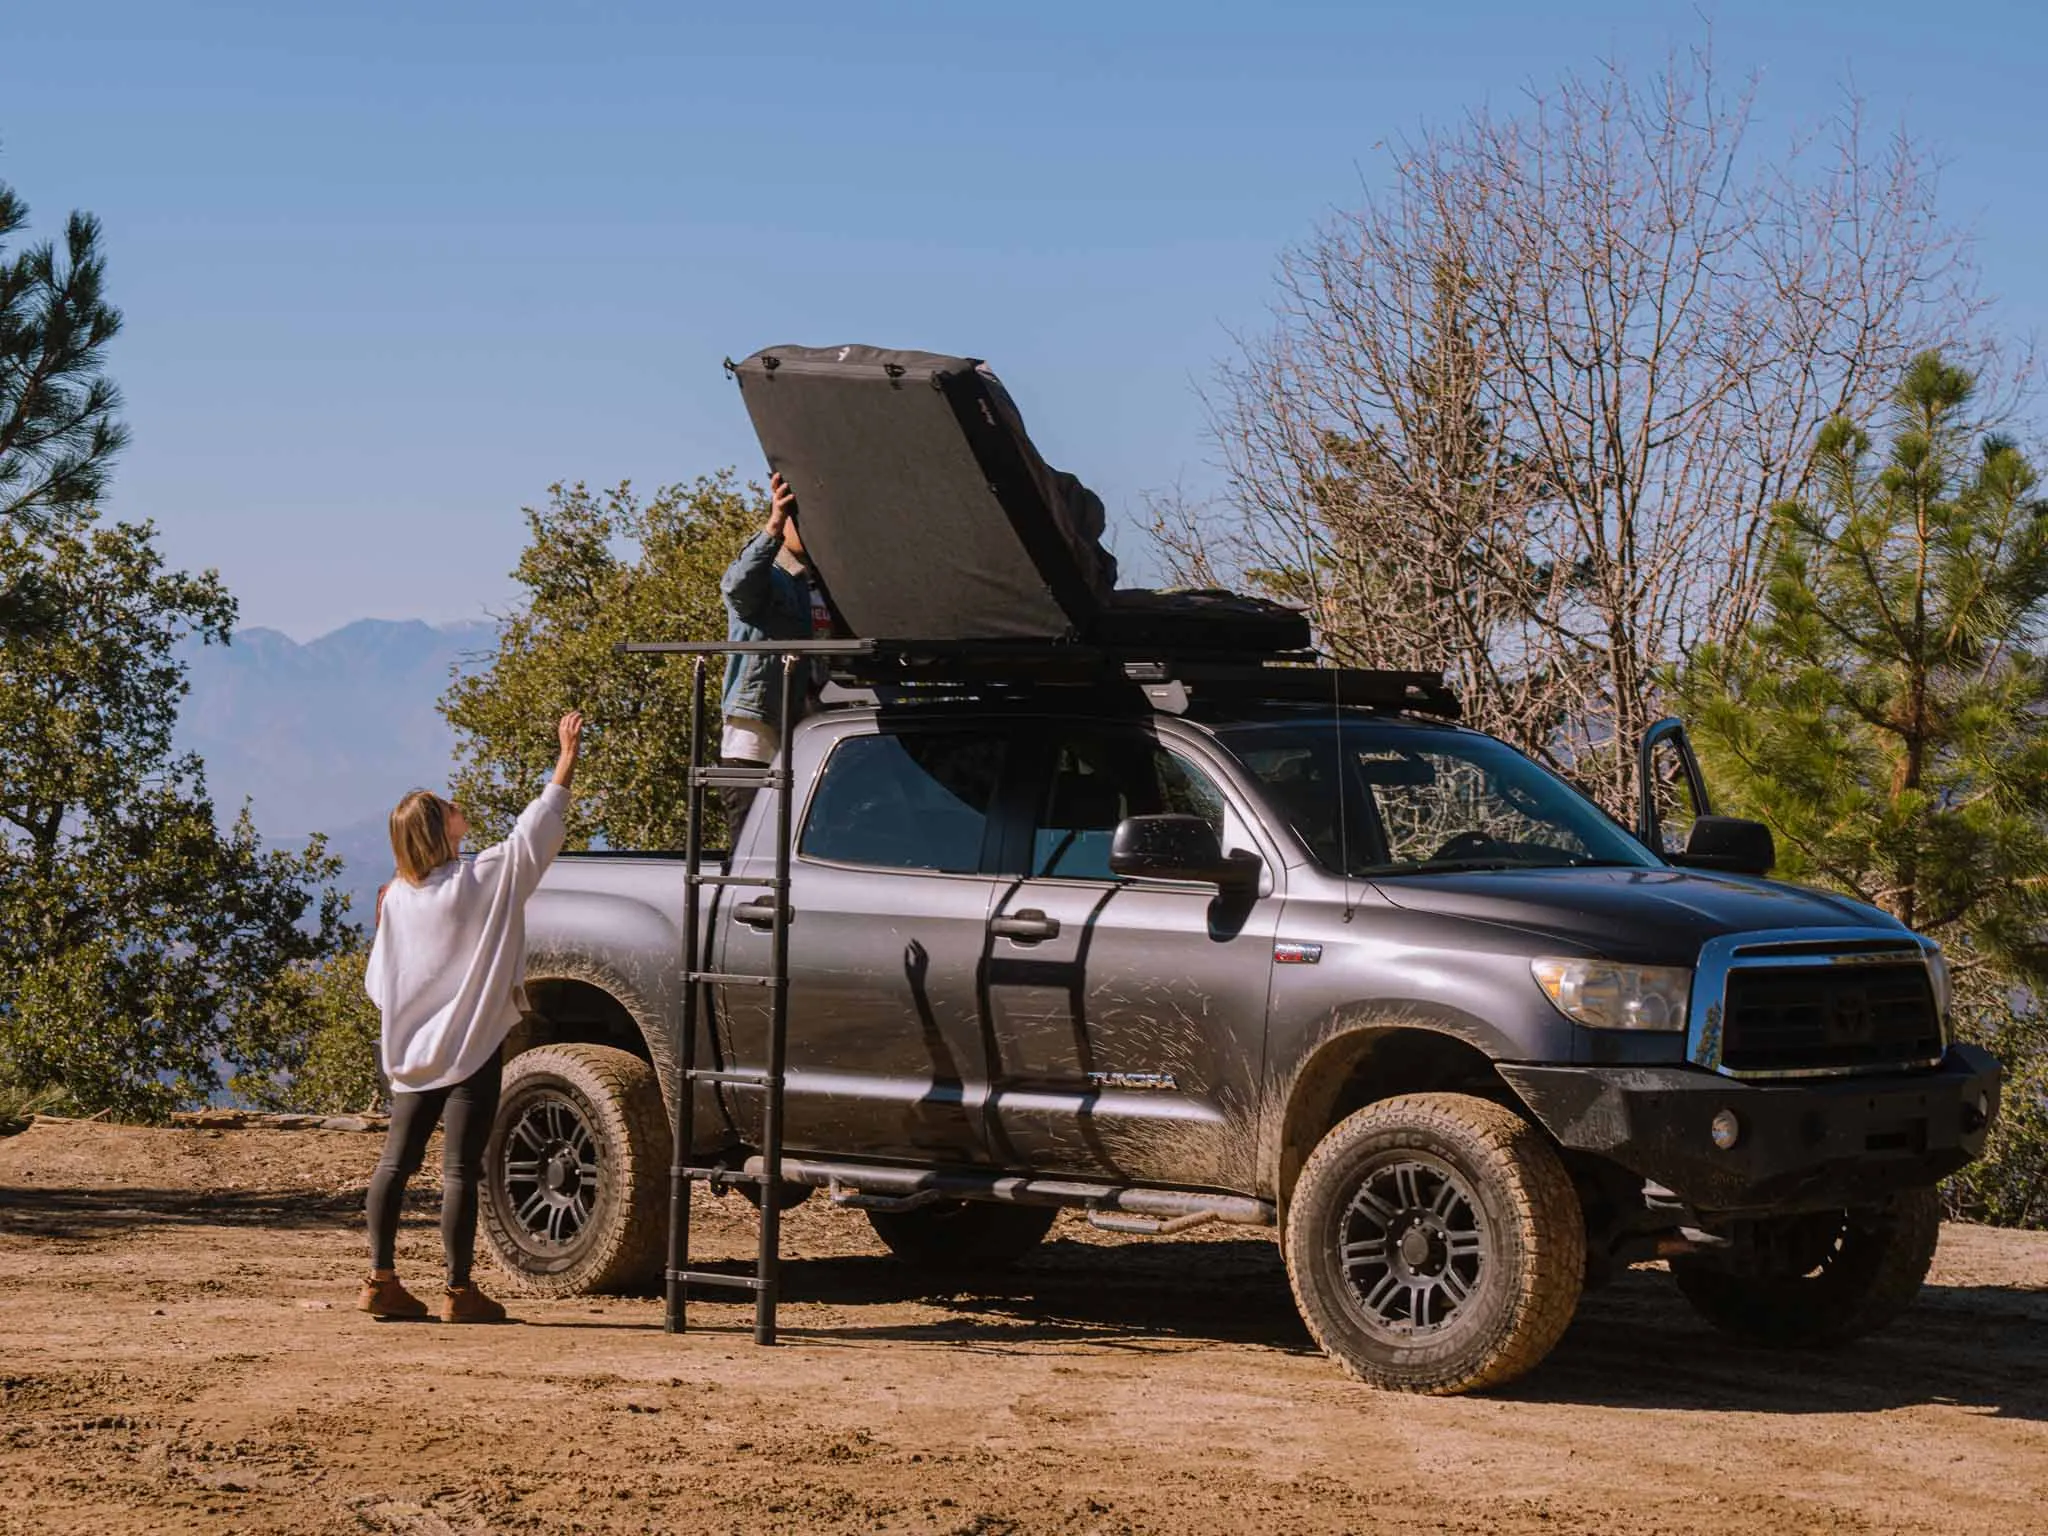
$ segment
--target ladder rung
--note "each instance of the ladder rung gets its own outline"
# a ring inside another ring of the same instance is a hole
[[[701,886],[751,886],[778,891],[785,890],[790,882],[769,877],[700,872],[686,875],[686,883]]]
[[[695,768],[689,772],[689,782],[704,787],[746,787],[783,789],[790,785],[790,776],[786,771],[770,769],[729,766]]]
[[[690,1284],[702,1284],[757,1291],[765,1288],[765,1283],[757,1277],[687,1270],[667,1270],[666,1278]]]
[[[787,985],[783,978],[754,975],[726,973],[707,971],[695,971],[685,973],[685,980],[691,982],[730,985],[754,985],[766,987],[777,987]]]
[[[730,1083],[758,1086],[773,1086],[781,1080],[772,1078],[764,1071],[752,1069],[729,1070],[725,1069],[692,1069],[685,1075],[694,1082]]]

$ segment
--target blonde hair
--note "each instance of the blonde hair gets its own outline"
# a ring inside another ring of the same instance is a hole
[[[390,814],[389,831],[398,874],[412,885],[419,886],[433,870],[457,857],[454,845],[448,833],[449,814],[454,808],[452,803],[426,790],[411,790]]]

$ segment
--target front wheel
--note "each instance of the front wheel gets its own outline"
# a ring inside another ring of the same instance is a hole
[[[1350,1115],[1327,1134],[1301,1172],[1287,1215],[1284,1256],[1299,1309],[1317,1343],[1349,1373],[1376,1387],[1441,1395],[1500,1385],[1535,1367],[1561,1337],[1574,1314],[1584,1277],[1585,1233],[1578,1198],[1560,1159],[1540,1130],[1500,1104],[1461,1094],[1426,1093],[1384,1100]]]
[[[493,1256],[522,1292],[543,1297],[642,1289],[659,1275],[665,1251],[665,1205],[671,1139],[657,1079],[650,1064],[616,1048],[587,1044],[543,1046],[514,1056],[505,1066],[502,1096],[486,1152],[481,1216]]]
[[[1687,1301],[1713,1326],[1753,1342],[1782,1347],[1822,1347],[1845,1342],[1889,1324],[1914,1301],[1932,1264],[1938,1238],[1942,1207],[1935,1188],[1904,1191],[1882,1206],[1757,1219],[1733,1232],[1734,1245],[1728,1253],[1674,1258],[1669,1268]]]

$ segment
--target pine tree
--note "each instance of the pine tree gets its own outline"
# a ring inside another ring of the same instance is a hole
[[[112,461],[128,439],[117,418],[120,394],[103,370],[105,348],[121,327],[121,315],[103,297],[104,265],[97,219],[75,211],[67,223],[62,258],[48,241],[7,258],[4,243],[27,226],[28,209],[11,188],[0,182],[0,523],[45,527],[52,517],[90,506],[102,493]]]
[[[1715,790],[1733,811],[1766,821],[1777,839],[1780,877],[1844,890],[1942,943],[1958,980],[1962,1026],[2002,1051],[2014,1075],[2005,1130],[1989,1165],[1972,1176],[1977,1210],[2011,1219],[2048,1220],[2048,1138],[2040,1094],[2048,1085],[2048,1046],[2038,1009],[2017,988],[2048,994],[2048,673],[2040,649],[2048,614],[2048,505],[2036,497],[2037,472],[2010,439],[1977,433],[1969,416],[1975,381],[1967,372],[1929,353],[1914,359],[1893,398],[1888,445],[1880,458],[1862,427],[1837,418],[1818,437],[1814,498],[1775,510],[1768,605],[1748,635],[1728,649],[1703,648],[1675,679]]]
[[[339,865],[317,843],[299,854],[262,849],[246,811],[223,827],[196,758],[176,752],[172,737],[187,682],[176,650],[188,638],[225,643],[236,607],[215,573],[166,571],[149,523],[105,523],[94,506],[127,433],[116,418],[120,397],[102,364],[121,317],[106,301],[97,221],[74,212],[59,251],[46,243],[0,259],[0,1099],[151,1116],[218,1090],[221,1065],[263,1072],[298,1051],[303,1020],[286,1014],[273,995],[348,938],[341,897],[328,889]],[[24,228],[28,210],[0,184],[0,243]]]

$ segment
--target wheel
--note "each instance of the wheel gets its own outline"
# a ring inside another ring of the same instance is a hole
[[[1004,1267],[1021,1259],[1037,1247],[1058,1217],[1056,1207],[950,1200],[905,1211],[868,1210],[867,1215],[875,1233],[897,1258],[919,1267],[943,1271],[958,1271]]]
[[[512,1058],[505,1066],[502,1095],[486,1153],[481,1218],[493,1255],[519,1288],[530,1295],[557,1296],[644,1288],[659,1275],[665,1256],[665,1212],[671,1139],[653,1067],[620,1049],[586,1044],[541,1046]]]
[[[1883,1206],[1754,1220],[1733,1234],[1737,1245],[1729,1255],[1693,1255],[1671,1260],[1670,1271],[1688,1302],[1713,1326],[1755,1342],[1784,1347],[1818,1347],[1841,1343],[1880,1328],[1901,1314],[1917,1296],[1933,1260],[1942,1212],[1936,1189],[1922,1188],[1899,1193]]]
[[[1500,1385],[1535,1367],[1561,1337],[1575,1312],[1585,1268],[1584,1220],[1571,1180],[1544,1133],[1505,1107],[1466,1094],[1426,1093],[1387,1099],[1354,1113],[1329,1131],[1303,1168],[1288,1210],[1284,1246],[1288,1273],[1301,1314],[1318,1344],[1349,1373],[1378,1388],[1450,1395]]]

